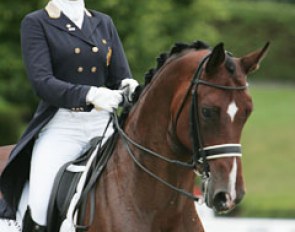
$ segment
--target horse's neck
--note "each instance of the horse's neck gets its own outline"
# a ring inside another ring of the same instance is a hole
[[[126,133],[135,141],[139,144],[171,159],[179,159],[172,150],[168,140],[168,133],[171,120],[171,105],[176,87],[170,78],[169,84],[165,84],[165,80],[155,80],[158,82],[152,84],[153,86],[143,95],[138,104],[131,113],[127,121],[125,129]],[[128,173],[129,180],[131,184],[131,189],[138,189],[136,190],[142,194],[132,197],[147,198],[154,202],[172,202],[177,201],[179,195],[165,186],[157,180],[147,174],[142,170],[136,166],[130,158],[125,149],[125,158],[121,153],[120,155],[125,162],[129,162],[128,166],[132,169]],[[131,148],[139,162],[158,176],[176,186],[185,188],[190,190],[192,181],[192,173],[188,171],[168,163],[160,160],[133,146]],[[155,193],[158,197],[154,197]],[[124,151],[124,146],[121,147]]]
[[[11,152],[15,145],[6,145],[8,146],[4,146],[0,147],[0,174],[1,174],[8,160],[8,158]]]
[[[167,133],[169,126],[171,118],[171,114],[170,109],[174,89],[174,85],[166,85],[164,80],[155,80],[155,83],[149,84],[152,85],[147,91],[140,99],[137,105],[131,113],[126,124],[125,130],[128,135],[140,144],[146,147],[156,151],[163,154],[168,155],[173,155],[167,143]]]

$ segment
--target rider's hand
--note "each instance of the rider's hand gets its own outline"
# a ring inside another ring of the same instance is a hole
[[[107,88],[103,87],[91,87],[86,97],[86,101],[89,103],[93,104],[96,110],[105,110],[109,112],[113,112],[113,110],[118,108],[119,104],[123,101],[123,90],[111,90]]]
[[[128,79],[130,78],[126,79],[125,79],[121,81],[121,84],[119,89],[123,90],[127,97],[128,97],[128,101],[131,102],[132,102],[133,98],[133,94],[136,88],[139,84],[136,80],[132,79]]]

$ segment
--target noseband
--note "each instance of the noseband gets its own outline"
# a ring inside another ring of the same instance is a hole
[[[169,183],[158,176],[143,165],[140,162],[136,157],[130,147],[130,144],[143,152],[143,154],[147,154],[153,156],[171,164],[190,169],[195,169],[197,164],[203,165],[203,171],[202,176],[205,178],[209,177],[209,169],[208,160],[209,160],[227,157],[238,157],[242,156],[240,144],[226,144],[203,147],[202,136],[200,130],[200,120],[198,110],[198,97],[197,93],[199,85],[204,85],[224,90],[245,90],[249,85],[241,86],[230,86],[220,85],[203,80],[200,79],[204,68],[203,69],[205,63],[210,56],[209,54],[203,58],[199,64],[188,89],[176,115],[176,122],[191,92],[192,100],[190,111],[190,125],[192,137],[193,150],[192,163],[183,162],[178,160],[172,160],[139,144],[129,137],[120,126],[116,112],[112,114],[114,124],[119,134],[128,153],[137,166],[149,175],[168,187],[181,194],[195,201],[199,201],[200,199],[192,194]]]

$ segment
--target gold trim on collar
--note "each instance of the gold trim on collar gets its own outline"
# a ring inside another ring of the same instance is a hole
[[[56,19],[60,18],[61,14],[61,10],[51,1],[49,1],[45,8],[45,9],[47,12],[50,18]]]
[[[85,12],[88,17],[92,17],[92,15],[89,10],[85,9]]]

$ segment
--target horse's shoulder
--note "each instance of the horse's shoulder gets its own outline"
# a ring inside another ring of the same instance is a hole
[[[8,156],[11,152],[15,146],[15,144],[12,145],[0,146],[0,158],[1,160],[4,156]]]
[[[0,149],[0,173],[1,173],[3,169],[7,162],[9,156],[11,152],[15,146],[16,145],[8,145],[6,146],[1,146]]]

